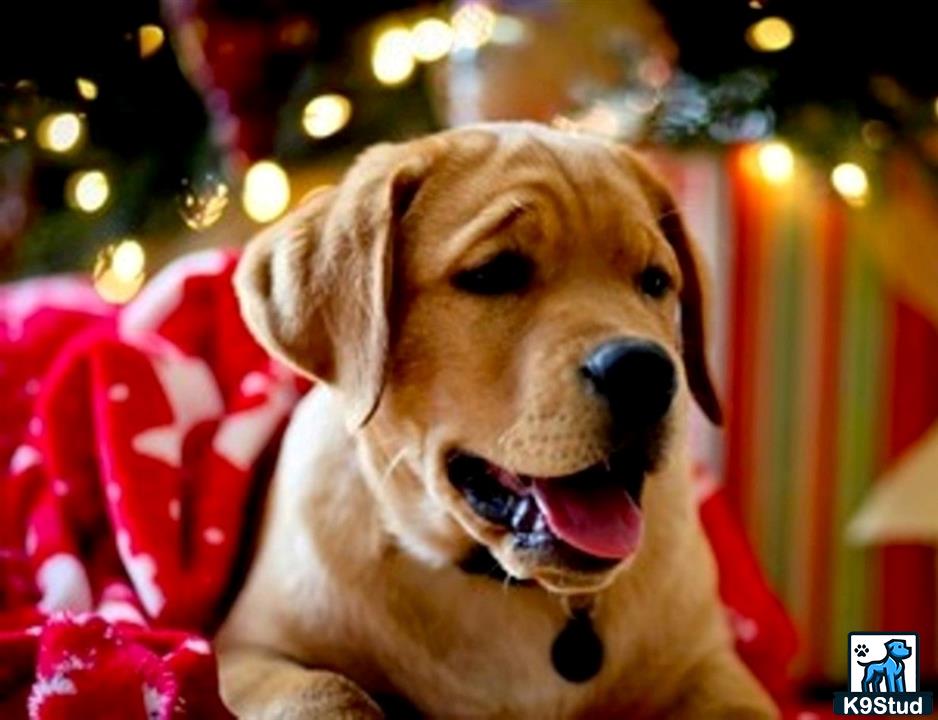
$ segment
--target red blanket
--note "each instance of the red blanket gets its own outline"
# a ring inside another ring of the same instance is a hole
[[[186,257],[163,271],[127,306],[117,309],[100,301],[84,280],[69,278],[31,280],[0,289],[0,652],[0,717],[157,719],[230,717],[218,698],[215,659],[208,639],[224,611],[243,559],[247,520],[276,450],[279,432],[306,384],[269,359],[243,327],[230,282],[236,254],[214,251]],[[767,585],[721,493],[705,480],[701,480],[701,514],[721,567],[721,591],[742,657],[776,695],[786,693],[785,669],[794,651],[794,634],[788,618]]]

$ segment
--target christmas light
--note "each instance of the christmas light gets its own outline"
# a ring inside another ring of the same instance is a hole
[[[763,144],[758,148],[756,156],[758,167],[765,180],[772,184],[781,185],[790,181],[794,173],[794,156],[790,148],[784,143],[777,140]]]
[[[314,138],[324,138],[335,134],[347,124],[351,115],[351,102],[345,97],[338,94],[325,94],[313,98],[304,108],[302,120],[303,127],[307,134]]]
[[[830,177],[832,185],[848,204],[858,207],[865,205],[868,199],[869,184],[866,172],[861,166],[850,162],[838,164],[833,170]]]
[[[106,301],[114,303],[124,303],[134,297],[145,281],[145,270],[146,257],[143,247],[135,239],[129,238],[105,247],[98,253],[93,273],[93,282],[96,292]]]
[[[98,95],[98,87],[93,81],[86,78],[80,77],[76,79],[76,85],[79,95],[83,98],[90,101],[96,99]]]
[[[412,50],[414,57],[421,62],[433,62],[443,57],[450,51],[453,41],[453,31],[450,25],[446,22],[437,18],[427,18],[418,22],[411,30]]]
[[[384,30],[377,38],[374,44],[371,61],[374,75],[383,85],[397,85],[406,81],[414,71],[415,63],[410,32],[405,27],[396,26]]]
[[[83,124],[81,119],[78,115],[68,112],[50,114],[42,119],[37,128],[37,141],[40,147],[53,152],[64,153],[71,151],[79,144],[83,135]]]
[[[936,98],[933,103],[933,109],[936,119],[938,119],[938,98]]]
[[[290,196],[289,180],[283,168],[273,161],[265,160],[256,163],[249,168],[245,176],[242,197],[243,206],[248,216],[257,222],[263,223],[271,221],[283,213],[289,204]]]
[[[93,213],[104,207],[110,195],[110,186],[109,181],[105,173],[99,170],[78,171],[69,177],[66,186],[66,198],[70,205],[86,213]]]
[[[754,49],[761,52],[775,52],[780,51],[790,46],[794,38],[794,33],[791,25],[784,18],[772,16],[764,18],[750,26],[746,33],[746,39],[749,45]]]
[[[147,24],[138,28],[138,50],[141,58],[148,58],[157,52],[163,46],[165,39],[165,35],[163,29],[157,25]]]
[[[497,20],[495,13],[485,4],[481,2],[470,2],[465,4],[454,13],[451,22],[454,33],[454,48],[478,49],[485,44],[492,38]]]

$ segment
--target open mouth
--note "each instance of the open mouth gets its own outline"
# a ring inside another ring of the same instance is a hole
[[[645,469],[628,459],[625,453],[615,452],[603,461],[573,474],[553,477],[536,477],[514,473],[483,458],[454,450],[447,457],[447,470],[450,481],[463,495],[474,512],[485,520],[511,531],[516,547],[547,552],[578,569],[595,571],[608,568],[634,554],[640,544],[643,526],[641,500]]]

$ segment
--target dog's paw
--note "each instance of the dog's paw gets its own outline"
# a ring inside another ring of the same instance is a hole
[[[857,656],[861,658],[866,657],[869,652],[869,648],[864,644],[858,644],[854,650]]]

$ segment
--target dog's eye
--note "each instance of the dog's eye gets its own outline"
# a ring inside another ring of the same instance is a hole
[[[454,275],[451,282],[459,290],[480,295],[498,295],[521,292],[530,283],[533,272],[533,264],[529,258],[517,252],[511,251],[503,251],[476,267],[460,271]]]
[[[672,288],[672,281],[669,275],[662,268],[655,266],[649,266],[639,275],[639,284],[643,293],[654,299],[661,299]]]

